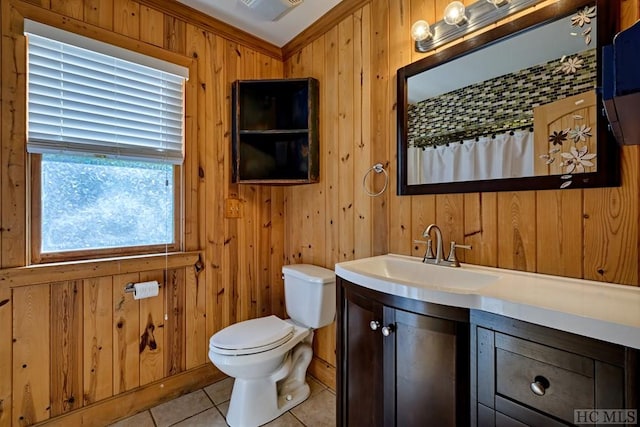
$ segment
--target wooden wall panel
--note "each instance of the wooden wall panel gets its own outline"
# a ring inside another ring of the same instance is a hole
[[[116,33],[125,35],[135,39],[139,39],[140,33],[140,6],[138,2],[131,0],[113,0],[113,29]]]
[[[84,314],[83,319],[83,373],[84,391],[83,396],[84,404],[88,405],[109,397],[113,396],[113,354],[112,350],[113,336],[113,299],[112,276],[84,280],[83,303]]]
[[[165,284],[166,314],[164,331],[165,351],[165,376],[170,376],[185,371],[186,365],[185,344],[186,346],[185,325],[185,273],[184,269],[174,269],[166,272]]]
[[[207,276],[207,336],[211,335],[230,323],[228,308],[231,302],[228,282],[225,277],[228,271],[224,263],[227,245],[226,222],[224,218],[224,202],[226,194],[225,178],[229,178],[228,157],[229,150],[227,145],[230,126],[226,126],[230,117],[228,79],[223,65],[225,56],[225,41],[221,38],[208,33],[206,41],[204,82],[208,82],[199,93],[199,115],[204,103],[205,134],[199,137],[199,152],[205,153],[199,166],[204,173],[204,193],[201,199],[201,206],[206,207],[207,219],[202,226],[205,236],[205,272]],[[218,141],[214,145],[211,141]]]
[[[421,236],[414,234],[411,228],[412,204],[412,198],[402,197],[397,196],[397,144],[389,143],[389,150],[391,162],[388,167],[389,175],[389,183],[386,193],[389,199],[389,251],[393,253],[411,254],[413,241]],[[409,42],[410,29],[412,24],[412,8],[409,0],[394,0],[389,2],[389,76],[389,89],[392,99],[397,99],[397,88],[396,81],[397,69],[407,63],[411,62],[412,43]],[[394,101],[394,108],[390,109],[388,117],[389,125],[388,141],[395,141],[397,133],[397,109]]]
[[[341,184],[338,190],[339,216],[340,230],[338,244],[340,262],[352,260],[355,252],[354,215],[354,195],[357,184],[354,172],[354,86],[353,75],[356,71],[353,67],[354,55],[353,32],[353,17],[351,15],[338,24],[338,91],[339,95],[338,100],[338,154],[339,158],[338,173]],[[362,190],[358,186],[358,191]]]
[[[113,0],[84,0],[84,21],[90,24],[109,30],[113,30],[113,9]]]
[[[464,195],[464,243],[472,246],[471,250],[466,251],[465,256],[465,262],[495,267],[498,265],[497,258],[498,249],[497,206],[497,193],[470,193]]]
[[[161,12],[147,6],[140,6],[140,19],[142,24],[140,30],[140,40],[160,47],[164,46],[164,35],[165,15]]]
[[[370,118],[372,126],[371,134],[372,150],[376,157],[375,161],[381,163],[388,171],[391,165],[389,158],[390,149],[389,139],[391,124],[389,118],[395,109],[395,100],[391,100],[394,81],[389,64],[390,47],[389,43],[390,27],[388,6],[389,2],[385,0],[371,0],[371,25],[370,29],[372,50],[371,57],[371,101]],[[386,192],[372,200],[372,226],[373,230],[372,241],[372,254],[377,255],[387,253],[389,248],[389,241],[391,237],[388,232],[389,226],[389,192]]]
[[[464,242],[464,194],[445,194],[436,196],[436,219],[435,223],[442,229],[442,244],[443,248],[442,255],[445,259],[448,255],[450,247],[449,242],[455,242],[460,243]],[[457,252],[461,261],[465,260],[465,250],[461,249]],[[435,237],[435,233],[433,232],[432,237]]]
[[[270,250],[272,254],[270,258],[270,267],[271,303],[271,313],[279,317],[285,318],[284,284],[282,278],[282,267],[284,263],[285,253],[285,237],[283,232],[284,228],[285,202],[284,189],[273,189],[271,193],[271,224],[272,234],[277,234],[272,239]],[[281,233],[273,233],[273,230],[279,230]]]
[[[2,60],[1,103],[2,127],[0,134],[3,142],[0,146],[2,163],[0,173],[1,200],[0,225],[0,236],[2,252],[0,256],[0,268],[25,266],[26,241],[24,237],[26,232],[26,153],[24,149],[24,136],[26,132],[26,118],[25,103],[20,101],[26,82],[25,37],[14,37],[13,34],[23,34],[23,17],[9,5],[9,1],[1,2],[2,12]]]
[[[638,285],[638,194],[640,194],[640,183],[638,146],[624,148],[622,159],[622,175],[623,185],[619,188],[584,190],[584,274],[586,278],[617,283]]]
[[[82,351],[83,339],[82,325],[83,319],[83,290],[82,281],[53,282],[50,286],[50,355],[51,371],[50,390],[51,416],[54,417],[74,410],[83,407],[83,368],[83,355]]]
[[[205,276],[204,272],[198,273],[195,267],[189,267],[185,269],[185,338],[186,342],[185,347],[185,366],[187,370],[207,363],[208,346],[209,336],[207,335],[206,320],[206,299]]]
[[[183,54],[186,52],[186,23],[180,19],[170,16],[165,15],[164,20],[164,40],[165,38],[164,47],[168,50]]]
[[[583,274],[581,258],[583,249],[583,221],[569,220],[573,218],[581,218],[583,206],[583,190],[569,190],[567,191],[542,191],[536,192],[537,219],[536,226],[537,238],[537,271],[542,273],[581,278]]]
[[[164,270],[140,273],[139,282],[156,281],[159,283],[160,287],[158,296],[139,300],[138,342],[139,364],[139,384],[142,386],[161,379],[165,376],[164,363],[164,356],[167,350],[165,343],[164,334],[165,322],[164,318],[165,308],[165,295]],[[198,344],[194,342],[194,346]]]
[[[139,332],[140,310],[138,301],[133,299],[133,293],[125,292],[124,289],[128,283],[135,283],[139,281],[139,273],[113,276],[113,328],[113,393],[118,394],[139,387]]]
[[[243,203],[243,210],[246,215],[237,222],[239,255],[238,270],[238,296],[237,305],[238,321],[245,320],[256,317],[257,295],[257,273],[256,252],[253,248],[257,249],[256,222],[255,216],[257,207],[257,187],[252,185],[251,186],[241,185],[239,188],[239,196]]]
[[[321,140],[323,146],[321,158],[326,166],[322,169],[325,175],[320,179],[324,182],[325,200],[325,223],[324,245],[325,251],[324,266],[331,268],[339,259],[339,243],[340,229],[338,219],[340,215],[338,202],[340,181],[338,164],[339,160],[338,131],[336,124],[339,123],[338,108],[339,95],[337,97],[338,77],[337,72],[339,64],[338,28],[335,27],[324,35],[325,61],[322,95],[321,100],[321,116],[324,120],[320,124],[323,136]],[[298,217],[299,212],[290,209],[287,204],[286,219]],[[296,253],[295,248],[286,253]],[[305,203],[302,199],[298,203]]]
[[[361,183],[358,177],[364,177],[374,162],[371,141],[371,118],[369,113],[371,102],[371,74],[368,65],[371,61],[370,30],[370,7],[367,5],[354,14],[354,55],[353,59],[354,115],[353,125],[354,133],[353,146],[354,160],[354,220],[355,250],[354,255],[355,259],[366,257],[372,255],[372,204],[371,197],[360,188]],[[318,42],[314,42],[314,63],[322,60],[322,46]],[[393,184],[393,174],[391,169],[389,186],[387,191],[391,191]],[[314,65],[314,69],[321,73],[322,67]],[[315,234],[320,234],[321,230],[315,230]],[[379,191],[380,186],[374,190]]]
[[[84,13],[84,5],[83,0],[50,0],[50,9],[55,12],[59,13],[72,18],[82,20]]]
[[[11,289],[7,288],[0,288],[0,427],[6,427],[11,425],[12,421],[12,369],[13,365],[12,360],[12,302]]]
[[[231,98],[231,84],[242,76],[241,62],[242,56],[238,43],[226,41],[224,45],[224,51],[221,57],[225,72],[223,76],[222,88],[224,92],[225,104],[220,112],[224,114],[220,117],[224,131],[222,141],[224,145],[225,155],[222,164],[224,173],[223,180],[223,190],[220,194],[221,199],[209,203],[221,203],[229,197],[238,198],[239,194],[238,184],[231,184],[231,161],[229,157],[231,143],[230,120],[231,110],[230,106]],[[224,249],[222,254],[221,267],[224,273],[222,285],[217,294],[222,297],[221,312],[221,326],[226,326],[236,321],[237,317],[239,274],[238,255],[240,251],[238,240],[238,219],[228,219],[221,224],[224,231]],[[244,206],[242,206],[240,215],[244,215]],[[221,230],[215,230],[216,234]]]
[[[271,189],[259,186],[257,195],[258,197],[257,203],[258,208],[256,213],[257,217],[256,225],[257,239],[255,252],[257,256],[256,300],[256,317],[262,317],[270,313],[271,301],[271,290],[269,269],[270,265],[271,225]]]
[[[526,271],[536,271],[536,249],[535,214],[536,210],[535,199],[535,192],[520,192],[516,193],[504,192],[498,194],[498,219],[497,223],[498,235],[498,267]]]
[[[30,425],[50,418],[50,363],[49,356],[50,336],[49,332],[50,312],[50,285],[37,285],[14,289],[13,294],[13,390],[12,411],[13,425]]]

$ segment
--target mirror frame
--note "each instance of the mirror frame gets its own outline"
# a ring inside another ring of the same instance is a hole
[[[602,46],[611,43],[619,25],[619,2],[610,0],[560,0],[559,2],[540,9],[417,61],[399,69],[397,75],[397,195],[404,195],[484,192],[559,189],[562,182],[561,175],[553,175],[442,183],[408,185],[407,165],[408,147],[408,134],[407,83],[409,78],[422,72],[460,57],[477,51],[487,45],[506,39],[529,29],[571,14],[589,4],[596,3],[598,16],[596,53],[598,66],[596,96],[599,115],[597,126],[598,161],[596,172],[576,174],[573,184],[566,189],[601,187],[612,187],[620,185],[620,147],[608,129],[606,117],[601,113],[602,99],[601,91],[602,67]]]

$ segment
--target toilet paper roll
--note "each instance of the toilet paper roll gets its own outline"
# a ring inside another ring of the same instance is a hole
[[[135,300],[158,296],[159,292],[159,283],[156,281],[150,281],[146,282],[134,283],[134,298]]]

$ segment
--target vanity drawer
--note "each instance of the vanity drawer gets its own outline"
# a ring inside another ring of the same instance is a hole
[[[496,332],[496,354],[496,393],[510,399],[572,423],[574,418],[574,409],[595,408],[594,391],[595,386],[594,373],[594,361],[589,358]]]

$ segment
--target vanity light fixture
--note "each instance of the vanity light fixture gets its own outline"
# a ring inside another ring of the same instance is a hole
[[[426,21],[421,20],[414,23],[411,29],[411,34],[414,41],[415,52],[427,52],[465,35],[471,33],[494,23],[501,19],[542,2],[544,0],[478,0],[467,7],[460,1],[452,1],[445,9],[444,18],[430,26]]]
[[[465,7],[463,3],[459,1],[453,1],[445,8],[444,15],[444,20],[447,24],[451,25],[462,26],[468,22],[467,17],[465,13]]]
[[[501,7],[509,3],[510,0],[487,0],[487,2],[495,6],[496,7]]]
[[[428,42],[433,39],[433,34],[427,21],[423,20],[418,20],[412,25],[411,30],[411,35],[415,42],[415,50],[419,52],[426,52],[426,49],[423,47],[425,42]]]

